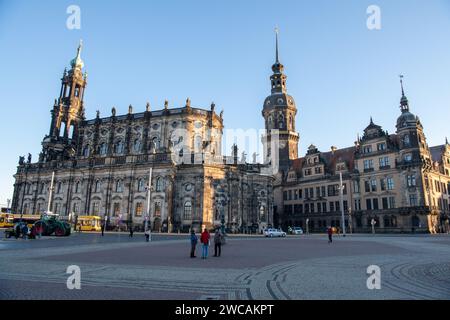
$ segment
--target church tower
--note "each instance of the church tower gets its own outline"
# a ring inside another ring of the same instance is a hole
[[[291,160],[298,158],[298,149],[299,135],[295,130],[295,117],[297,113],[297,109],[293,97],[287,94],[286,79],[284,72],[284,66],[279,62],[278,39],[278,30],[276,30],[276,49],[275,62],[272,68],[273,73],[270,78],[271,84],[271,94],[265,99],[262,114],[264,118],[266,131],[262,138],[264,150],[264,162],[273,164],[271,166],[278,166],[278,171],[285,171],[289,168]]]
[[[40,156],[40,161],[64,160],[75,155],[78,136],[79,127],[84,118],[84,107],[83,105],[84,93],[87,82],[87,74],[82,71],[84,64],[81,58],[82,43],[81,40],[77,50],[77,55],[71,62],[71,68],[68,72],[65,68],[61,82],[60,98],[56,100],[51,113],[52,116],[49,134],[44,139],[43,144],[43,150]]]

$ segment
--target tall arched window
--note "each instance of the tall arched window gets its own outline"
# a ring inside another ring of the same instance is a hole
[[[46,192],[45,183],[41,183],[40,192],[40,194],[45,194]]]
[[[101,144],[99,148],[99,154],[103,156],[106,155],[107,151],[107,147],[106,143],[101,143]]]
[[[196,135],[198,136],[195,136],[194,147],[194,151],[197,152],[201,152],[202,150],[202,137],[200,135]]]
[[[122,141],[120,140],[116,142],[115,147],[115,153],[118,154],[122,154],[124,150],[124,146]]]
[[[100,192],[101,187],[101,183],[100,180],[96,180],[95,184],[95,188],[94,189],[96,193]]]
[[[184,220],[190,220],[192,217],[192,205],[191,201],[186,201],[184,205],[184,209],[183,216]]]
[[[86,145],[83,150],[83,156],[85,157],[89,157],[90,153],[90,149],[89,145]]]
[[[69,139],[72,139],[73,138],[74,130],[74,125],[70,125],[69,132]]]
[[[138,180],[138,192],[142,192],[145,191],[145,185],[144,178],[143,180],[142,178]]]
[[[64,122],[62,122],[60,126],[60,129],[59,136],[62,137],[64,136],[66,129],[66,123]]]
[[[156,149],[154,150],[159,150],[160,148],[160,141],[158,137],[154,137],[152,140],[153,144],[153,147]]]
[[[80,183],[78,180],[75,185],[75,190],[74,191],[75,193],[79,193],[80,191]]]
[[[260,212],[260,221],[262,222],[266,222],[266,213],[265,206],[260,206],[259,210]]]
[[[163,179],[160,177],[158,177],[156,181],[156,192],[161,192],[163,188]]]
[[[135,139],[133,145],[133,149],[135,153],[136,153],[140,152],[141,144],[139,139]]]
[[[116,183],[116,192],[122,192],[123,190],[123,184],[122,180],[117,180]]]

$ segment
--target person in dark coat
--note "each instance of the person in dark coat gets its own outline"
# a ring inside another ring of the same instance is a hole
[[[210,239],[210,235],[207,229],[205,228],[201,235],[201,238],[200,238],[202,245],[202,259],[207,259],[208,253],[209,243]]]
[[[131,224],[130,223],[129,230],[129,237],[131,237],[132,239],[134,231]]]
[[[191,230],[190,242],[191,244],[191,252],[190,257],[192,258],[196,258],[195,252],[197,243],[198,241],[198,237],[196,235],[194,230]]]
[[[332,243],[332,239],[333,231],[331,227],[329,227],[327,231],[328,235],[328,241],[329,239],[328,243]]]
[[[218,229],[217,229],[214,236],[214,257],[220,257],[221,255],[221,247],[223,240],[223,236],[220,230]]]

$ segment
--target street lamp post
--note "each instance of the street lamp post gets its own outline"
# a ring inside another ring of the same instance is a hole
[[[148,227],[148,221],[150,218],[150,202],[151,198],[152,174],[152,168],[150,168],[149,171],[149,179],[147,187],[147,216],[146,216],[144,229],[145,233],[148,231],[149,231],[149,241],[151,241],[151,226],[149,230]]]
[[[340,188],[339,186],[340,192],[340,197],[341,215],[341,222],[343,234],[344,238],[346,236],[345,221],[344,208],[343,203],[343,192],[344,187],[343,183],[342,172],[339,173],[340,177]]]

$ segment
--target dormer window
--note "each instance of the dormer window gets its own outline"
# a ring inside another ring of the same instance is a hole
[[[363,149],[363,153],[366,154],[371,153],[372,151],[372,146],[370,145],[366,145],[368,146],[364,146]]]
[[[382,151],[386,150],[386,143],[380,143],[378,144],[377,145],[377,149],[378,151]]]
[[[315,167],[315,174],[321,174],[322,172],[322,167]]]

